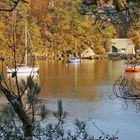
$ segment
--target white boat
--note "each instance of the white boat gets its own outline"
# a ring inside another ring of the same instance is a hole
[[[7,68],[7,76],[9,77],[13,76],[14,72],[15,74],[15,71],[18,77],[19,78],[23,79],[24,77],[31,76],[37,76],[38,74],[39,67],[31,68],[33,67],[25,67],[21,66],[23,67],[17,67],[16,71],[15,69],[13,69]]]
[[[18,75],[22,75],[20,74],[28,76],[30,75],[34,75],[38,72],[39,68],[40,67],[33,67],[27,66],[28,57],[27,59],[28,55],[27,57],[27,45],[28,47],[27,40],[27,28],[25,25],[25,57],[24,58],[25,64],[21,64],[15,68],[6,67],[6,70],[8,74],[16,73]]]
[[[40,67],[32,67],[24,66],[20,66],[22,67],[18,67],[15,69],[16,68],[11,68],[11,69],[7,67],[7,73],[11,73],[15,72],[20,73],[34,73],[38,72],[39,68]]]
[[[68,63],[71,63],[75,64],[76,62],[76,64],[81,62],[81,59],[79,58],[72,58],[68,60]]]

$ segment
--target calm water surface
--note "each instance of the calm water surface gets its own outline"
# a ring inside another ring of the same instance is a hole
[[[79,118],[79,119],[88,121],[89,119],[96,120],[96,125],[103,130],[106,134],[115,134],[119,128],[119,132],[117,135],[119,138],[119,140],[136,140],[140,139],[140,112],[136,114],[136,107],[132,104],[128,106],[130,107],[126,110],[123,109],[123,101],[118,99],[110,100],[109,97],[112,93],[112,84],[119,76],[124,75],[124,62],[122,61],[94,60],[88,60],[82,61],[80,65],[68,64],[64,62],[50,62],[44,61],[40,62],[40,70],[39,74],[40,84],[42,88],[41,95],[43,98],[48,100],[47,107],[52,110],[56,110],[57,106],[57,100],[62,98],[64,108],[68,113],[67,125],[71,123],[75,118]],[[88,124],[87,128],[91,133],[97,135],[101,135],[97,129],[93,128]],[[135,75],[130,75],[126,75],[131,78],[135,76],[136,80],[139,80],[139,74]]]
[[[47,99],[47,107],[53,111],[57,109],[57,100],[62,98],[64,110],[66,110],[68,114],[66,121],[66,127],[72,128],[72,123],[76,118],[87,121],[87,130],[93,135],[98,136],[102,134],[94,127],[92,125],[90,120],[96,121],[96,124],[104,133],[112,135],[116,133],[119,128],[119,132],[117,135],[119,138],[119,140],[140,140],[140,112],[136,113],[136,108],[133,104],[129,103],[129,108],[126,110],[123,109],[123,101],[119,99],[112,100],[108,97],[112,94],[112,86],[114,82],[119,76],[124,75],[124,61],[92,60],[84,60],[80,64],[76,65],[72,64],[67,64],[64,62],[53,62],[43,61],[39,62],[40,69],[39,74],[39,81],[42,89],[41,94],[42,98]],[[127,74],[127,78],[134,78],[139,81],[140,79],[140,74],[138,73],[136,74]],[[49,118],[49,122],[53,120],[53,118]],[[0,101],[2,104],[2,99]]]

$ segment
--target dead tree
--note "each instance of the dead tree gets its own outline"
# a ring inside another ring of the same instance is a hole
[[[133,79],[128,79],[128,78],[124,76],[121,76],[114,82],[113,87],[113,93],[110,97],[112,100],[115,96],[115,98],[119,98],[123,100],[125,104],[125,109],[127,109],[130,101],[138,108],[136,108],[138,112],[139,110],[140,102],[139,104],[140,98],[140,86],[139,88],[140,83],[137,81]]]

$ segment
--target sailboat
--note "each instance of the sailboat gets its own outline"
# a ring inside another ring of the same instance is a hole
[[[27,66],[28,57],[27,59],[28,55],[27,57],[27,48],[28,44],[27,40],[28,32],[27,34],[28,29],[27,31],[27,26],[25,26],[25,54],[24,59],[25,63],[23,66],[23,64],[19,66],[18,66],[15,68],[11,68],[7,67],[6,70],[7,73],[10,74],[16,73],[17,74],[21,75],[25,76],[23,75],[27,76],[32,75],[36,75],[39,69],[39,67],[31,67]]]

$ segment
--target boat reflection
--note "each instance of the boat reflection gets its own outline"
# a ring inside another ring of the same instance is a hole
[[[138,73],[125,73],[125,76],[130,80],[135,80],[136,82],[140,82],[140,72],[136,72]]]

